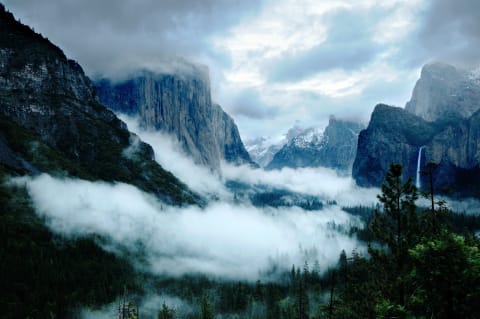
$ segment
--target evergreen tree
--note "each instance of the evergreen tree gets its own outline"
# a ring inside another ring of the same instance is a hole
[[[201,302],[200,313],[199,319],[214,319],[215,317],[211,306],[208,300],[207,296],[204,295]]]
[[[160,319],[174,319],[175,317],[175,311],[173,308],[169,308],[165,303],[163,303],[162,308],[159,312],[157,318]]]
[[[385,267],[390,278],[387,278],[390,283],[390,287],[385,287],[387,297],[389,291],[394,302],[402,309],[405,305],[405,285],[406,267],[409,258],[408,249],[416,244],[419,240],[418,229],[418,220],[415,202],[418,197],[416,188],[409,178],[405,183],[402,179],[402,167],[398,164],[392,164],[386,175],[385,181],[381,187],[382,193],[378,198],[383,207],[382,211],[376,210],[370,228],[375,237],[381,244],[385,244],[388,249],[387,251],[370,246],[369,251],[375,261],[380,263]]]
[[[412,306],[419,316],[425,316],[431,318],[478,318],[480,314],[480,254],[478,242],[469,240],[444,230],[438,237],[431,239],[426,239],[409,251],[414,261],[414,266],[411,272],[412,281],[417,285],[413,295],[414,304]]]
[[[297,283],[297,287],[294,308],[295,306],[294,312],[295,314],[294,319],[308,319],[309,317],[309,311],[310,307],[309,305],[309,301],[306,288],[305,285],[305,278],[300,278]]]

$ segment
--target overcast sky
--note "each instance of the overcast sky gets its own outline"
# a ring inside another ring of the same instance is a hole
[[[212,96],[236,121],[244,140],[260,136],[277,136],[286,132],[293,124],[325,126],[330,113],[340,117],[367,121],[374,106],[380,102],[401,106],[408,100],[423,63],[442,61],[466,67],[477,67],[480,61],[480,0],[239,0],[80,0],[4,0],[5,5],[14,15],[61,47],[69,57],[78,60],[90,77],[117,74],[139,66],[160,67],[179,57],[209,66],[212,85]]]

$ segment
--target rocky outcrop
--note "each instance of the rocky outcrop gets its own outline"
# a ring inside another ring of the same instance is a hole
[[[372,114],[368,128],[360,133],[356,158],[352,170],[353,177],[360,186],[380,186],[391,163],[400,163],[404,168],[404,177],[416,179],[416,173],[420,147],[424,146],[420,159],[420,169],[425,170],[426,163],[432,162],[438,165],[433,172],[433,179],[435,190],[451,195],[480,197],[478,186],[480,175],[480,83],[478,72],[466,71],[442,63],[434,63],[425,66],[415,87],[411,99],[406,105],[405,109],[383,105],[378,105]],[[428,181],[425,175],[420,175],[420,185],[428,186]]]
[[[195,202],[195,196],[171,174],[163,170],[153,159],[153,151],[149,145],[139,142],[133,156],[127,157],[123,152],[137,138],[128,132],[124,123],[117,118],[115,114],[99,103],[96,98],[94,86],[77,63],[66,58],[62,51],[40,35],[35,33],[28,27],[17,22],[12,15],[0,5],[0,122],[2,123],[0,133],[0,167],[2,171],[11,174],[19,174],[43,172],[81,177],[92,180],[119,181],[133,184],[146,191],[153,193],[166,202],[178,204],[185,202]]]
[[[297,168],[302,167],[326,167],[335,169],[343,173],[349,173],[354,160],[357,147],[357,141],[358,135],[363,126],[358,123],[336,119],[335,117],[331,116],[328,124],[323,133],[314,128],[310,128],[303,131],[294,137],[276,153],[271,162],[267,165],[266,169],[279,169],[285,167]]]
[[[421,170],[426,170],[426,164],[432,162],[438,164],[433,173],[433,183],[436,191],[451,195],[480,197],[478,186],[480,175],[480,111],[475,112],[467,119],[446,119],[429,122],[401,108],[382,105],[377,105],[373,113],[368,128],[360,133],[357,152],[352,172],[353,177],[360,186],[380,186],[391,163],[400,163],[404,168],[404,178],[416,178],[417,161],[420,147],[424,145],[420,165]],[[427,189],[428,185],[427,176],[421,175],[421,185]]]
[[[405,109],[410,112],[428,121],[435,121],[444,118],[452,119],[457,118],[461,119],[468,118],[476,111],[480,108],[480,78],[475,72],[463,70],[447,64],[439,63],[433,63],[424,66],[421,72],[421,76],[414,88],[411,100],[407,103]]]
[[[211,100],[210,86],[207,70],[191,65],[180,73],[167,74],[144,71],[140,72],[126,80],[118,82],[113,82],[107,79],[101,80],[96,83],[99,100],[113,110],[131,115],[139,116],[143,127],[162,131],[176,137],[187,154],[191,155],[195,162],[218,170],[221,160],[236,164],[251,163],[250,157],[241,140],[237,127],[232,118],[225,113],[219,105],[214,104]]]
[[[420,147],[430,142],[434,134],[434,127],[428,122],[419,117],[408,112],[402,108],[380,104],[375,107],[373,112],[367,129],[360,132],[356,156],[353,165],[352,174],[358,185],[363,186],[380,186],[391,163],[401,163],[404,168],[404,177],[415,177],[417,156]]]

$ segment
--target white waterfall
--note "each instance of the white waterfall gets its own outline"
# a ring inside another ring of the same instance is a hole
[[[418,153],[417,165],[416,178],[416,185],[417,189],[420,189],[421,185],[420,175],[421,161],[421,157],[422,151],[424,148],[424,146],[421,146]]]

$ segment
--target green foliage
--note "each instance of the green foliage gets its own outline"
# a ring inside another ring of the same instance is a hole
[[[338,270],[346,274],[345,279],[338,287],[338,301],[335,306],[333,318],[478,318],[480,314],[480,266],[479,243],[476,237],[468,233],[476,227],[474,222],[467,230],[465,225],[477,219],[458,214],[451,214],[444,202],[437,201],[435,210],[429,208],[422,212],[417,209],[415,202],[417,198],[416,191],[410,180],[404,182],[401,178],[402,174],[400,165],[392,165],[386,177],[379,200],[383,206],[383,210],[376,210],[370,223],[370,231],[376,241],[370,243],[369,248],[370,258],[364,258],[355,253],[351,259],[342,256]],[[453,233],[451,229],[463,231],[465,236]],[[428,194],[433,199],[434,194]]]
[[[424,240],[408,251],[414,260],[414,265],[411,271],[411,279],[416,287],[412,299],[413,306],[418,314],[429,314],[429,317],[442,318],[473,318],[480,313],[480,264],[480,255],[478,242],[469,242],[462,236],[443,231],[438,238]]]
[[[408,248],[413,246],[419,239],[418,219],[415,202],[418,197],[416,188],[410,178],[405,182],[402,181],[402,167],[397,164],[392,164],[385,178],[385,182],[382,186],[382,194],[377,197],[383,206],[383,212],[376,211],[373,220],[370,225],[372,232],[379,243],[386,245],[389,250],[380,249],[370,245],[369,252],[375,262],[380,263],[387,269],[388,278],[391,285],[385,286],[384,294],[396,302],[402,308],[405,304],[405,296],[407,292],[405,285],[405,277],[409,261]]]

